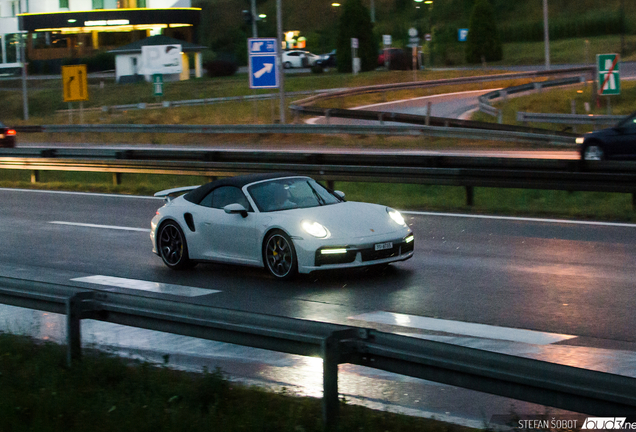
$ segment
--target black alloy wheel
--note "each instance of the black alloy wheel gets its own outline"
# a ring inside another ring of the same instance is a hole
[[[267,236],[264,245],[264,255],[266,268],[272,275],[278,279],[285,280],[290,280],[295,276],[298,270],[298,264],[294,247],[290,238],[284,233],[280,231],[274,231]]]
[[[179,270],[191,267],[190,261],[188,255],[187,245],[184,233],[176,222],[170,221],[162,225],[159,231],[158,240],[158,247],[161,257],[166,265],[172,269]]]

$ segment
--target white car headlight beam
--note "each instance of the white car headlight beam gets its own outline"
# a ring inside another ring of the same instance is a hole
[[[389,215],[393,221],[397,223],[399,225],[406,226],[405,221],[402,215],[396,210],[387,207],[386,210]]]
[[[313,236],[319,238],[323,238],[327,237],[328,233],[325,227],[319,223],[305,220],[300,223],[304,231]]]

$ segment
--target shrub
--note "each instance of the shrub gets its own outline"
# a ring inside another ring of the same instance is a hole
[[[211,77],[217,77],[230,76],[234,75],[238,69],[237,63],[224,60],[213,60],[208,62],[203,66],[207,69],[207,74]]]
[[[476,0],[471,16],[469,26],[469,32],[467,38],[465,55],[468,63],[478,63],[482,61],[482,58],[487,61],[497,61],[503,59],[503,51],[501,42],[498,33],[493,9],[488,0]]]
[[[319,73],[323,73],[323,67],[320,65],[313,65],[311,68],[311,72],[319,74]]]

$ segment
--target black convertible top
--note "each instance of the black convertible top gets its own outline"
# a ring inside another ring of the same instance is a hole
[[[282,173],[263,173],[242,175],[224,178],[202,185],[196,189],[182,196],[187,200],[198,205],[204,197],[210,192],[215,189],[222,186],[232,186],[240,188],[248,184],[264,180],[286,177],[298,176],[297,174],[284,172]]]

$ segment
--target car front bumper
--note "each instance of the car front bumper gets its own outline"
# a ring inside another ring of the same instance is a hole
[[[360,239],[344,243],[333,243],[316,246],[314,242],[296,241],[294,243],[298,259],[300,273],[308,273],[319,270],[339,269],[361,267],[403,261],[412,257],[414,252],[414,238],[412,233],[400,236],[388,236]],[[376,250],[376,245],[380,245],[385,248]],[[391,243],[390,247],[386,244]]]

